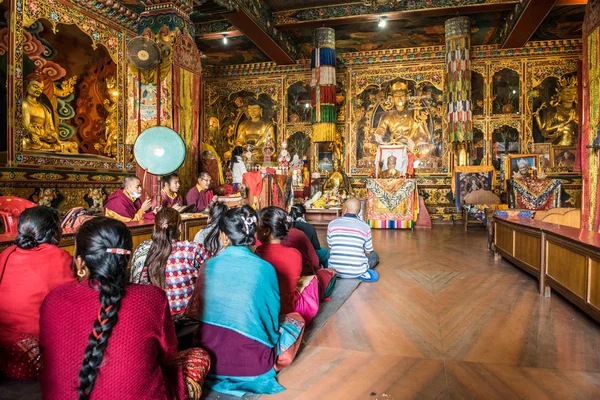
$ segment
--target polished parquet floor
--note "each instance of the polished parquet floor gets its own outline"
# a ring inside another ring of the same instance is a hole
[[[404,231],[373,231],[374,244],[382,260],[378,268],[380,281],[373,284],[362,283],[310,343],[304,347],[292,365],[280,375],[280,381],[288,390],[278,395],[261,397],[270,399],[600,399],[600,326],[553,292],[551,299],[539,297],[534,279],[504,260],[495,261],[492,253],[487,250],[485,233],[481,228],[464,232],[461,226],[433,226],[432,230]]]

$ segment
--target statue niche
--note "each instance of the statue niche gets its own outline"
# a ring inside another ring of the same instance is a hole
[[[534,135],[534,142],[539,143],[547,142],[559,146],[575,146],[577,142],[578,124],[577,91],[577,78],[574,74],[570,76],[564,76],[559,79],[553,78],[547,79],[539,86],[534,91],[534,96],[538,94],[536,103],[539,105],[533,114],[535,118]],[[550,95],[553,89],[554,93]]]
[[[357,153],[358,167],[362,169],[373,169],[378,145],[404,145],[415,154],[415,167],[441,167],[442,139],[442,126],[444,115],[442,92],[432,85],[424,82],[418,85],[411,81],[394,80],[384,84],[380,87],[371,86],[365,89],[353,103],[353,112],[358,123],[356,128],[357,138]]]
[[[65,153],[76,153],[88,155],[102,155],[116,158],[118,148],[117,144],[119,135],[123,130],[118,121],[118,95],[117,68],[104,45],[94,46],[92,39],[75,24],[60,24],[55,28],[47,19],[40,19],[23,28],[23,74],[26,78],[24,87],[22,144],[25,151]]]
[[[259,102],[253,99],[249,99],[246,109],[246,119],[239,121],[236,131],[236,136],[235,145],[245,148],[250,148],[254,160],[258,163],[271,160],[265,160],[265,153],[267,157],[277,150],[275,129],[272,122],[263,117],[263,108]]]

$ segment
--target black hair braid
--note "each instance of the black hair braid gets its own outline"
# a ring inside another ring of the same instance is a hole
[[[82,364],[79,374],[79,400],[88,400],[94,387],[107,346],[113,330],[118,321],[118,315],[127,282],[126,269],[130,255],[107,253],[107,248],[117,248],[131,251],[133,245],[130,230],[121,222],[103,217],[98,217],[83,224],[76,236],[76,257],[81,257],[89,270],[89,285],[98,284],[100,291],[99,298],[101,305],[97,319],[94,323],[92,332],[89,337]]]
[[[79,373],[79,400],[88,400],[95,384],[108,342],[114,328],[118,321],[118,313],[120,309],[124,291],[112,284],[101,284],[100,297],[102,306],[100,310],[98,319],[94,323],[93,331],[89,337],[81,369]]]

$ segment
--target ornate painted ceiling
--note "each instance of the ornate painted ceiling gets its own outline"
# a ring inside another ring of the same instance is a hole
[[[207,64],[220,65],[274,61],[280,64],[288,64],[309,56],[312,33],[315,27],[328,26],[336,30],[337,48],[338,54],[371,50],[444,45],[444,22],[455,15],[468,15],[472,21],[472,45],[498,44],[502,47],[522,47],[527,41],[569,39],[580,38],[586,0],[441,0],[220,0],[187,0],[194,8],[191,18],[196,28],[196,44],[207,56],[204,60]],[[137,13],[144,11],[141,0],[116,0]],[[387,26],[379,28],[378,23],[381,18],[387,20]],[[223,43],[223,36],[227,36],[227,44]]]

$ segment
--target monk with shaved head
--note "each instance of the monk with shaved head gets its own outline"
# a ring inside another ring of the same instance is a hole
[[[154,214],[150,212],[151,206],[151,201],[148,197],[143,201],[141,200],[142,190],[140,179],[133,175],[125,177],[121,188],[110,195],[107,200],[104,206],[106,216],[112,218],[125,222],[138,221],[145,219],[153,220]]]
[[[330,248],[329,267],[338,271],[338,277],[343,278],[355,278],[369,282],[374,282],[379,279],[378,274],[372,269],[379,263],[379,258],[373,247],[370,227],[358,217],[361,209],[361,205],[359,200],[355,198],[348,198],[344,204],[342,216],[329,223],[327,234],[327,241]]]

